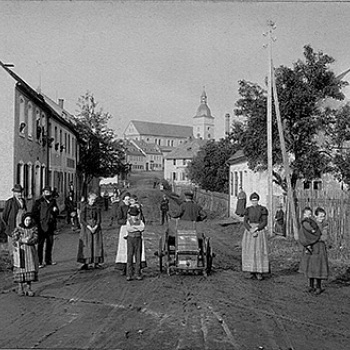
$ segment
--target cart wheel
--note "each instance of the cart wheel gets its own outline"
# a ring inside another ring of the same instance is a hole
[[[161,236],[159,240],[158,252],[159,264],[159,269],[161,273],[163,270],[163,241]]]
[[[212,261],[213,257],[210,242],[210,238],[208,238],[206,239],[205,248],[205,275],[207,276],[211,272],[212,266]]]

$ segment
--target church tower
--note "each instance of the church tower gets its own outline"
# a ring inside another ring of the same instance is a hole
[[[200,106],[198,107],[196,115],[193,118],[193,134],[195,138],[207,140],[214,139],[214,118],[211,114],[211,112],[207,104],[207,96],[204,88],[202,95],[201,95],[200,99]]]

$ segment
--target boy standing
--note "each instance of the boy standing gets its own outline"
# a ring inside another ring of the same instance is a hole
[[[141,269],[142,240],[142,233],[145,227],[143,222],[140,218],[140,210],[137,206],[133,206],[129,209],[126,227],[127,234],[123,237],[127,240],[127,281],[131,281],[133,273],[133,263],[135,259],[135,274],[137,280],[142,280]]]

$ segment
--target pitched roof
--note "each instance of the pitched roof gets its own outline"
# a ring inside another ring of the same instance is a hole
[[[165,157],[167,159],[191,159],[195,156],[196,156],[201,147],[205,145],[207,141],[208,140],[198,139],[193,139],[187,141],[175,148],[172,152],[168,153]]]
[[[129,123],[132,123],[140,134],[143,135],[165,136],[174,137],[180,137],[185,138],[189,137],[193,135],[193,129],[191,126],[187,126],[171,124],[159,123],[143,121],[133,120]]]
[[[236,153],[231,156],[228,160],[228,164],[232,165],[235,164],[242,163],[247,161],[243,151],[242,150],[238,150]]]
[[[138,148],[140,149],[144,152],[148,154],[161,154],[161,152],[158,145],[154,143],[148,143],[143,140],[130,140],[130,143],[135,145],[137,149]]]

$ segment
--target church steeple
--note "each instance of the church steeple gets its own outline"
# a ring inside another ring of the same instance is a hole
[[[214,138],[214,118],[211,114],[211,111],[207,104],[207,95],[204,86],[203,91],[200,97],[200,105],[197,110],[197,112],[193,119],[193,133],[196,138],[200,138],[206,140]]]

